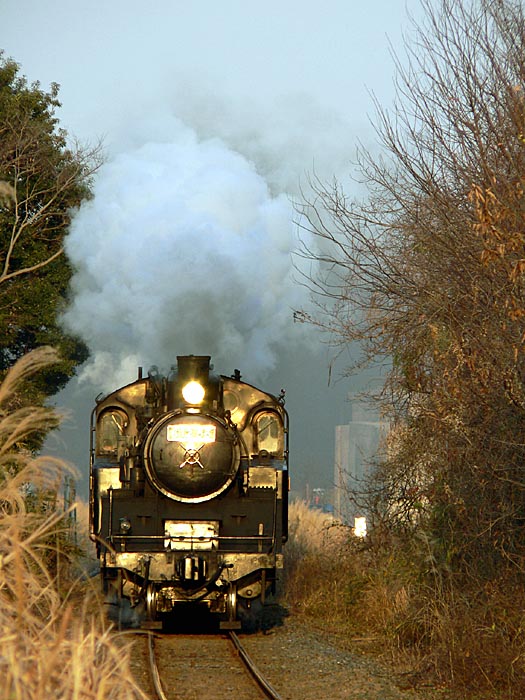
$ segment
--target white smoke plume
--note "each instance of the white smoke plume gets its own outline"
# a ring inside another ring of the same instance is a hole
[[[219,139],[199,139],[193,130],[171,118],[169,125],[158,125],[157,138],[146,143],[136,139],[100,169],[94,187],[94,198],[81,206],[74,218],[66,243],[66,252],[76,271],[73,278],[71,303],[63,317],[64,326],[87,342],[92,355],[81,376],[104,389],[135,379],[137,366],[155,364],[168,370],[179,354],[210,354],[218,371],[230,371],[239,366],[254,381],[275,364],[277,350],[290,342],[299,342],[302,328],[293,323],[292,309],[304,303],[304,292],[293,280],[292,252],[296,245],[293,208],[287,195],[272,196],[267,183],[250,162]]]
[[[291,93],[277,97],[272,102],[256,102],[229,95],[227,100],[222,96],[213,93],[213,89],[197,89],[179,76],[172,98],[171,108],[185,123],[190,124],[200,138],[219,137],[233,149],[240,152],[252,162],[268,184],[272,193],[286,192],[298,196],[307,189],[310,177],[331,182],[335,176],[341,182],[346,181],[350,172],[353,147],[348,141],[365,135],[354,124],[352,128],[342,116],[320,103],[313,97],[303,93]]]

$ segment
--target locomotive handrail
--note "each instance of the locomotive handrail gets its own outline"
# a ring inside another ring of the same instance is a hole
[[[138,539],[143,540],[152,540],[165,541],[169,540],[173,542],[182,543],[204,543],[207,539],[202,539],[186,537],[182,538],[176,537],[171,538],[164,535],[115,535],[108,538],[112,541],[122,541],[131,542]],[[263,541],[272,542],[276,539],[274,535],[242,535],[236,536],[233,535],[229,536],[216,536],[208,539],[216,541]]]

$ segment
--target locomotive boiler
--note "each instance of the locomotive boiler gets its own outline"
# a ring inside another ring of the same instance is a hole
[[[104,593],[119,608],[134,611],[135,624],[153,627],[190,605],[203,606],[216,615],[222,629],[236,629],[275,587],[277,569],[282,568],[282,546],[287,537],[288,471],[288,417],[284,405],[284,391],[277,397],[244,382],[236,369],[233,376],[213,375],[209,356],[180,356],[168,376],[162,376],[154,367],[144,378],[140,369],[137,380],[97,400],[91,421],[90,500],[90,533],[96,544]]]

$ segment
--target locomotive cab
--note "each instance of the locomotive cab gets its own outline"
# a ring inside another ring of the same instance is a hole
[[[90,521],[91,537],[96,541],[104,588],[120,607],[127,605],[141,624],[154,625],[186,603],[199,603],[220,617],[223,628],[239,628],[241,617],[248,617],[254,601],[264,602],[266,594],[275,587],[276,571],[282,567],[282,545],[287,536],[288,455],[288,419],[282,394],[278,398],[242,381],[237,370],[232,377],[212,375],[209,356],[182,356],[166,378],[155,370],[99,400],[92,414]]]

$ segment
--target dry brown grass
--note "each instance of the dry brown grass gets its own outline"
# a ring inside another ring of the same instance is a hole
[[[525,697],[525,593],[522,581],[516,581],[515,575],[502,571],[501,579],[483,584],[470,581],[462,585],[449,583],[439,591],[429,586],[414,587],[412,596],[408,599],[406,609],[391,632],[392,649],[397,651],[395,658],[402,662],[411,656],[416,668],[425,668],[430,675],[444,685],[454,689],[455,697],[470,700],[474,698],[520,700]]]
[[[41,408],[8,409],[26,377],[46,366],[56,358],[52,350],[41,349],[24,358],[11,370],[0,388],[0,679],[0,700],[40,700],[52,698],[91,699],[126,699],[143,697],[133,680],[129,668],[129,650],[106,625],[102,615],[92,612],[99,608],[88,583],[70,580],[59,587],[56,569],[58,543],[64,542],[64,514],[56,506],[58,499],[52,497],[67,467],[56,459],[34,456],[24,448],[24,440],[34,432],[44,429],[56,421],[51,411]],[[47,494],[42,507],[27,507],[35,493]],[[69,575],[73,568],[65,567]]]
[[[335,621],[345,616],[346,606],[346,593],[351,558],[347,555],[350,545],[350,530],[335,523],[332,517],[318,510],[310,509],[305,502],[297,501],[290,504],[289,513],[289,540],[285,549],[285,601],[295,610],[311,616],[323,615],[323,619]]]
[[[355,537],[351,528],[336,523],[328,516],[316,510],[311,510],[304,502],[297,502],[290,505],[290,539],[286,547],[286,600],[292,608],[307,615],[320,618],[340,628],[351,636],[367,636],[374,639],[395,628],[406,612],[410,595],[410,565],[403,564],[394,557],[383,555],[379,557],[364,545],[363,541]]]
[[[321,512],[310,510],[305,503],[293,503],[290,508],[290,539],[286,549],[285,574],[285,601],[295,613],[308,616],[359,644],[359,649],[381,654],[403,675],[403,683],[433,683],[449,690],[452,698],[470,700],[522,700],[525,696],[525,585],[510,571],[502,571],[499,579],[494,581],[456,580],[444,571],[440,573],[431,563],[423,537],[407,540],[390,539],[380,544],[359,542],[352,535],[350,529],[337,527]]]

